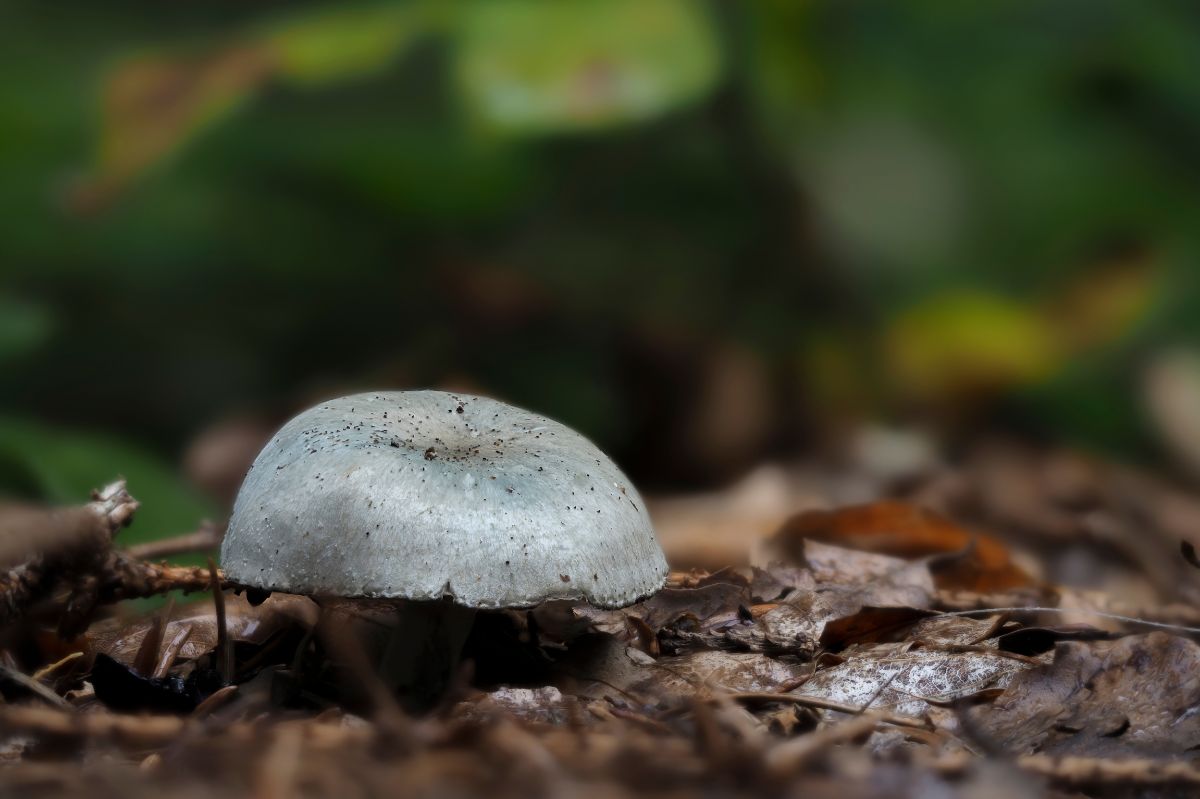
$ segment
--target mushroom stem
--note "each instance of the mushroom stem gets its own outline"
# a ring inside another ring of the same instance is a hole
[[[476,610],[444,600],[429,601],[410,601],[398,603],[398,620],[390,632],[381,657],[379,672],[383,680],[398,696],[409,710],[424,710],[432,706],[447,688],[459,665],[463,646],[473,625]]]

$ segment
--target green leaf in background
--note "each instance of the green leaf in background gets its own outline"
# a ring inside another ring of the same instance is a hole
[[[139,448],[103,435],[55,429],[17,417],[0,417],[0,494],[53,504],[74,505],[89,501],[90,491],[121,477],[126,479],[131,493],[141,504],[132,526],[119,535],[122,544],[140,543],[194,530],[203,518],[214,518],[215,509],[190,490],[167,464]]]
[[[487,127],[504,133],[533,134],[596,129],[648,120],[701,97],[714,86],[721,68],[717,42],[701,4],[684,0],[583,0],[557,3],[534,0],[491,0],[462,7],[459,22],[455,67],[458,85],[469,111]]]
[[[273,52],[279,77],[301,85],[321,85],[374,73],[388,67],[426,27],[431,18],[430,7],[423,3],[391,3],[347,8],[342,7],[294,20],[286,20],[269,27],[265,33],[265,41]]]
[[[10,295],[0,294],[0,365],[33,351],[48,338],[54,329],[54,319],[52,313],[42,305],[31,303]]]

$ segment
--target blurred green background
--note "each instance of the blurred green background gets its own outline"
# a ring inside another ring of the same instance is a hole
[[[361,388],[435,386],[485,392],[557,417],[594,437],[650,491],[716,485],[762,460],[815,452],[864,420],[932,426],[951,438],[999,430],[1132,459],[1163,461],[1200,378],[1192,348],[1200,322],[1200,5],[1089,0],[944,2],[687,2],[680,0],[413,2],[5,2],[0,9],[0,487],[5,493],[71,503],[121,472],[144,504],[135,537],[190,530],[201,515],[220,518],[252,452],[285,416],[324,396]]]

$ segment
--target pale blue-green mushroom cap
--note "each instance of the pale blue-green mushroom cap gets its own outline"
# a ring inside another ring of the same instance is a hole
[[[236,583],[262,589],[315,596],[449,600],[470,608],[526,607],[550,600],[584,600],[601,607],[622,607],[656,592],[664,583],[668,568],[641,497],[618,467],[584,436],[557,422],[489,398],[425,390],[355,394],[321,403],[290,420],[259,453],[238,494],[221,553],[226,576]]]

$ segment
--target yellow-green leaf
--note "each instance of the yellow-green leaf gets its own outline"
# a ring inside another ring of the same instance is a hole
[[[485,125],[501,132],[530,134],[595,129],[650,119],[705,95],[719,75],[720,60],[716,41],[702,4],[685,0],[578,0],[574,2],[544,2],[540,0],[487,0],[461,8],[456,55],[457,80],[466,106]]]
[[[965,291],[938,295],[906,311],[893,320],[887,330],[885,346],[888,356],[888,364],[900,394],[926,399],[979,391],[1000,390],[1045,378],[1060,363],[1061,351],[1051,326],[1037,308],[1025,306],[997,295]]]
[[[265,33],[265,41],[274,53],[279,77],[299,84],[318,85],[371,74],[390,66],[415,38],[426,30],[431,15],[425,3],[392,3],[335,9],[275,24]]]

